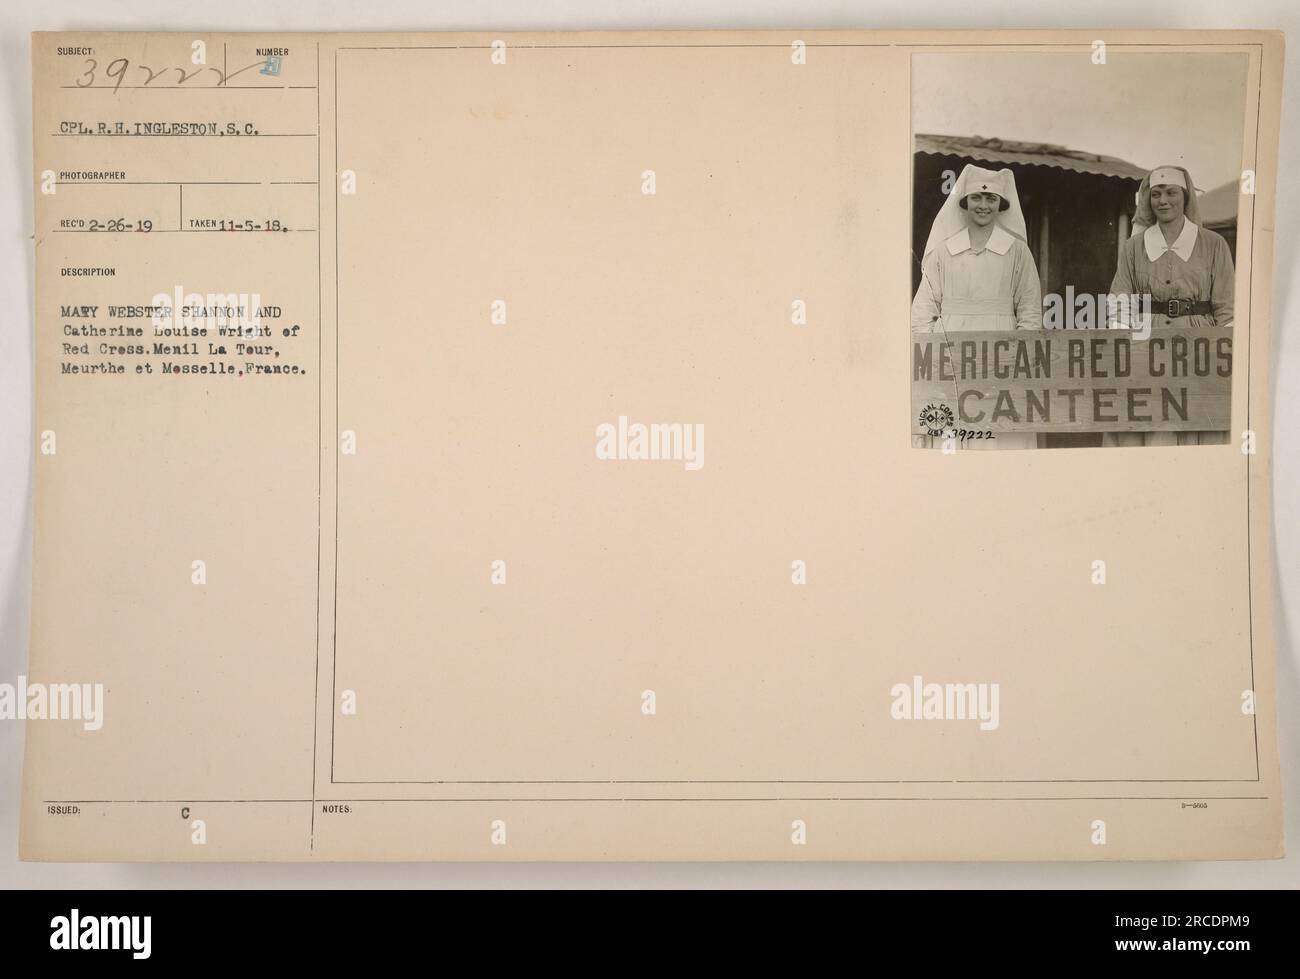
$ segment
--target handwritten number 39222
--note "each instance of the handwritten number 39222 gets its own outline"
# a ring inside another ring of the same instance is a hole
[[[174,75],[176,86],[184,85],[206,72],[214,72],[217,77],[214,87],[221,87],[237,76],[266,64],[265,60],[260,60],[243,68],[228,73],[221,68],[212,66],[199,66],[190,71],[178,66],[173,66],[156,69],[144,64],[132,64],[128,58],[116,58],[101,70],[98,60],[87,58],[86,69],[76,82],[77,87],[85,88],[98,87],[95,82],[101,77],[113,80],[112,88],[116,91],[121,87],[128,72],[133,68],[143,73],[143,86],[147,86],[159,79]]]

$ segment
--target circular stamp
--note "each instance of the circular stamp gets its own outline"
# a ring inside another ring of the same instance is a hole
[[[940,436],[953,427],[954,417],[952,410],[946,405],[932,403],[923,408],[919,417],[919,424],[931,436]]]

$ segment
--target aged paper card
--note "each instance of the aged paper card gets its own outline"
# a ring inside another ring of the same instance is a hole
[[[1283,852],[1273,672],[1268,411],[1272,242],[1282,37],[1238,32],[450,34],[36,34],[33,39],[37,394],[34,586],[30,670],[8,705],[28,717],[21,856],[44,860],[932,859],[1059,860],[1263,858]]]

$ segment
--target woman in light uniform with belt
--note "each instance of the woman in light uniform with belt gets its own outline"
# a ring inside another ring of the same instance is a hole
[[[980,330],[1042,329],[1041,290],[1036,266],[1026,242],[1026,230],[1012,170],[993,171],[967,164],[933,223],[922,260],[922,281],[912,304],[911,317],[913,331],[943,333]],[[1037,434],[1032,433],[997,433],[993,439],[957,443],[966,448],[1037,448]],[[914,435],[914,446],[933,447],[934,438]]]
[[[1165,166],[1152,170],[1139,188],[1133,235],[1123,244],[1110,292],[1115,297],[1151,296],[1151,325],[1193,329],[1232,325],[1233,311],[1234,268],[1228,243],[1220,234],[1199,226],[1199,211],[1193,183],[1185,167]],[[1106,433],[1102,443],[1109,446],[1227,444],[1228,431]],[[1130,328],[1127,304],[1120,303],[1113,327]]]

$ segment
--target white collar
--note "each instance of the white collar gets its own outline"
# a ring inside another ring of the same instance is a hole
[[[992,251],[999,255],[1006,255],[1014,241],[1014,237],[999,225],[995,225],[986,245],[987,249]],[[954,256],[971,248],[971,242],[968,228],[963,228],[944,242],[950,254]]]
[[[1199,227],[1185,217],[1183,229],[1172,245],[1168,245],[1158,224],[1148,227],[1144,233],[1143,238],[1146,253],[1149,260],[1154,262],[1168,251],[1172,251],[1184,262],[1189,260],[1197,240]]]

